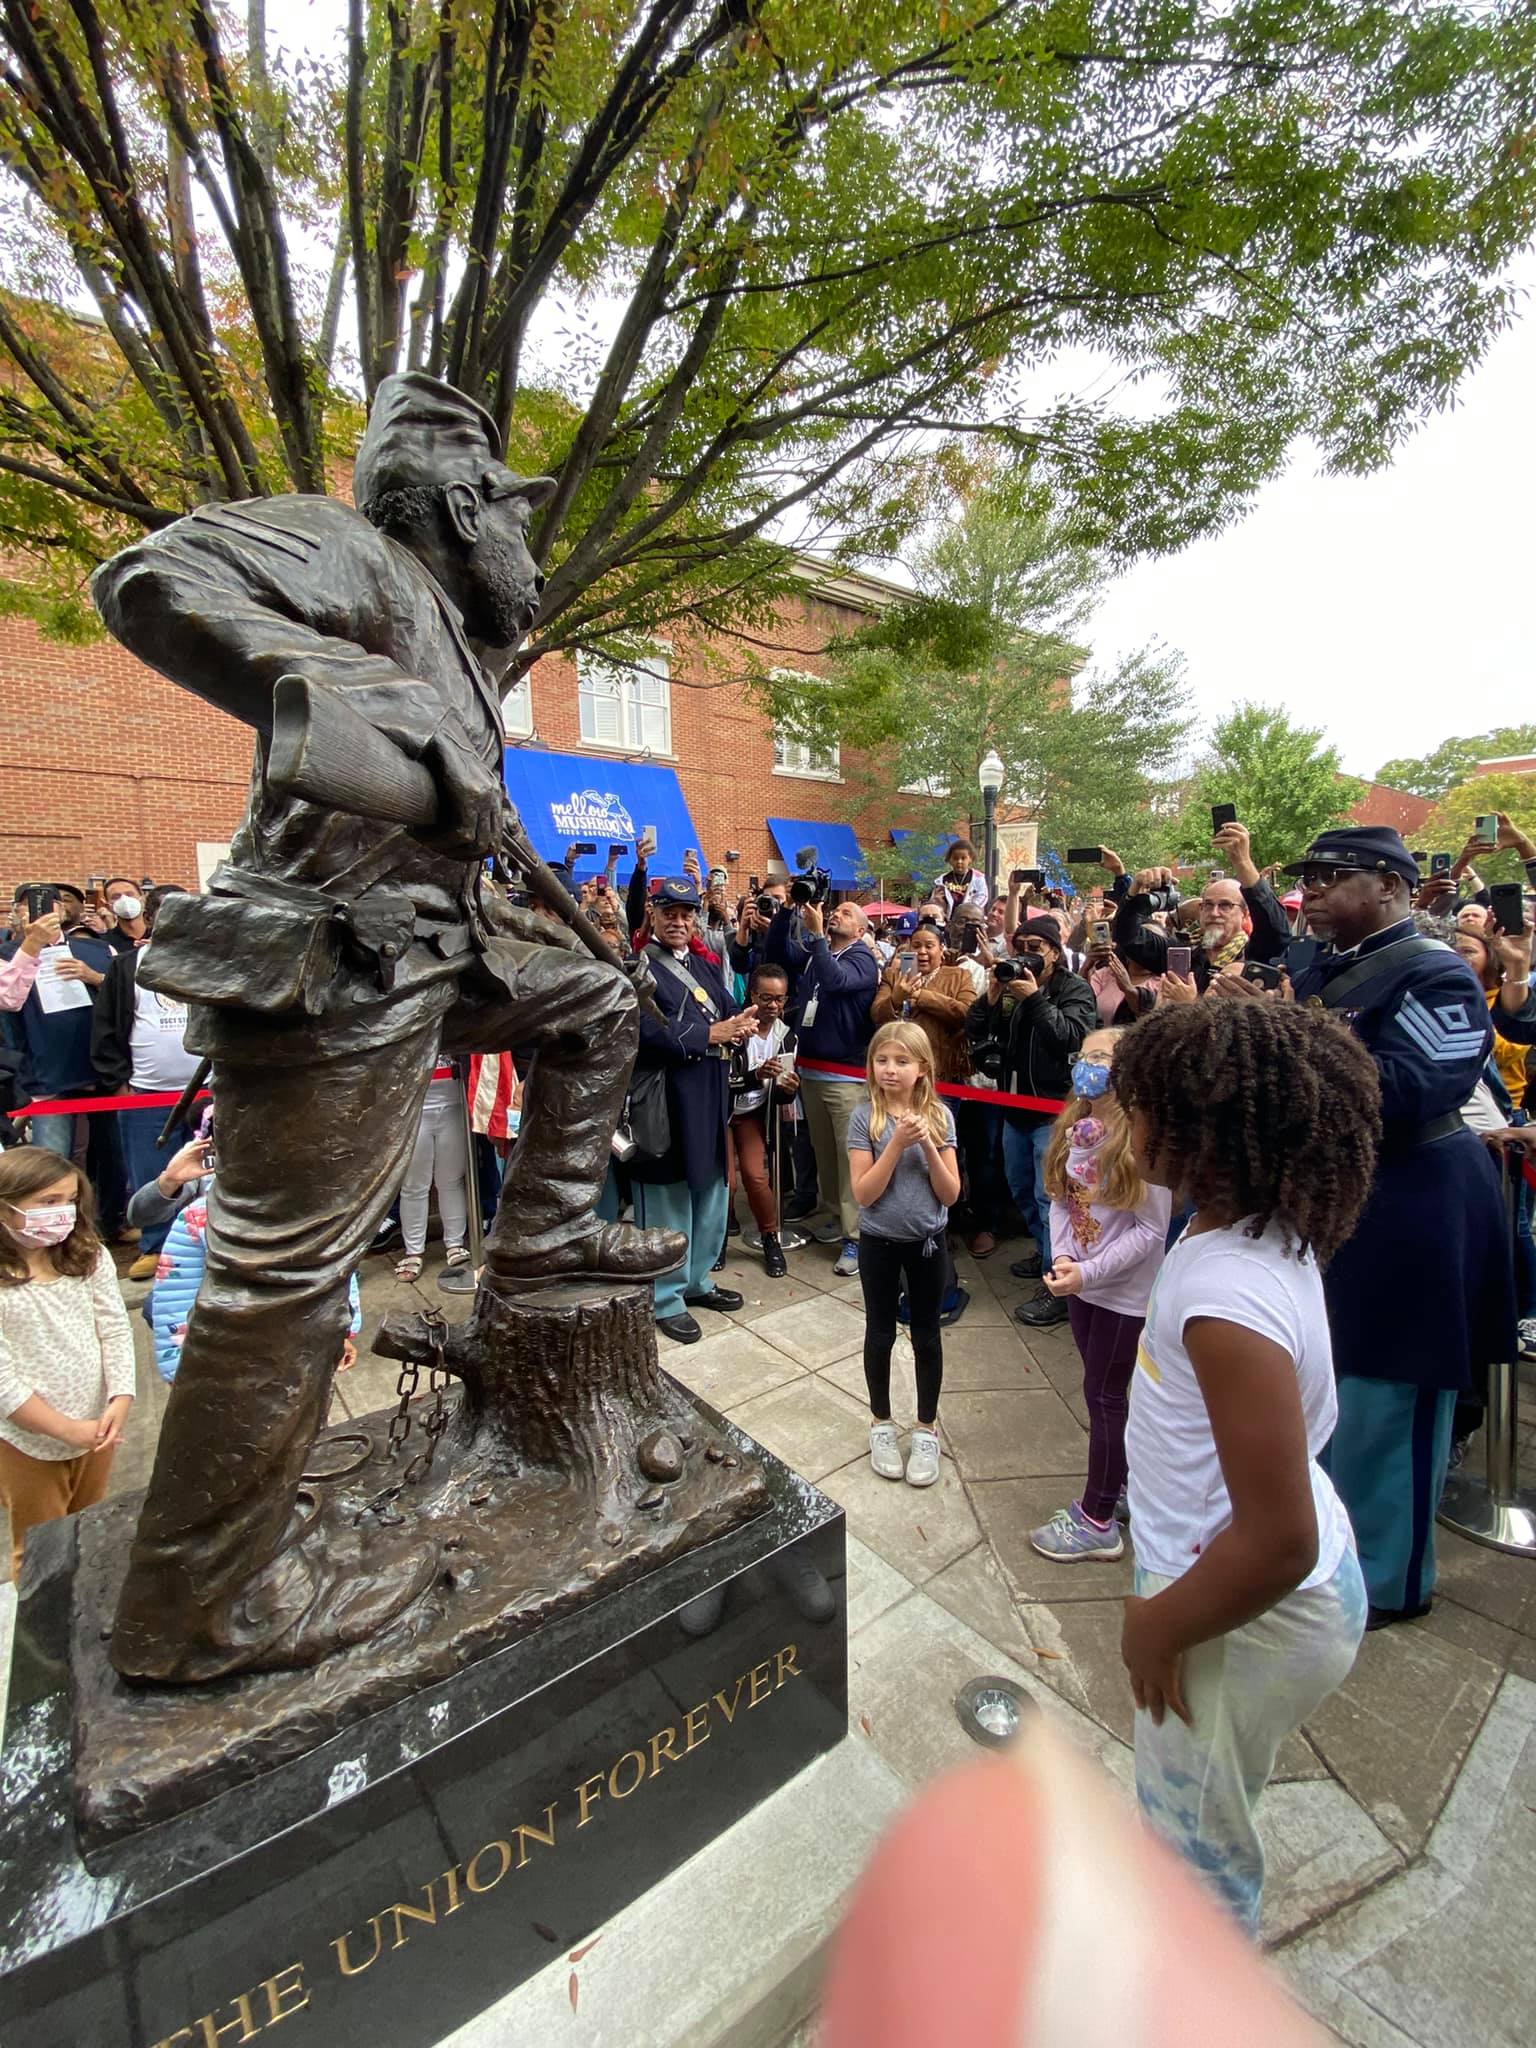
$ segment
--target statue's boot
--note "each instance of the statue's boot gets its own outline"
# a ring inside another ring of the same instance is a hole
[[[623,1223],[602,1223],[593,1218],[593,1228],[544,1248],[521,1249],[516,1242],[487,1244],[486,1267],[503,1283],[523,1291],[567,1280],[594,1279],[618,1284],[647,1282],[680,1268],[688,1256],[688,1239],[683,1233],[660,1228],[645,1228]]]
[[[111,1646],[112,1664],[126,1680],[142,1683],[197,1683],[234,1674],[306,1667],[337,1651],[373,1637],[424,1596],[441,1573],[440,1541],[406,1530],[321,1522],[312,1525],[215,1607],[203,1608],[195,1634],[163,1632],[141,1606],[137,1616],[119,1615]]]

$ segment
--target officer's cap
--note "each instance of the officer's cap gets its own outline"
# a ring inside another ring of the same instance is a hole
[[[670,878],[663,880],[655,890],[653,900],[660,905],[669,905],[697,910],[702,904],[698,887],[688,878]]]
[[[494,498],[521,497],[533,508],[545,502],[557,487],[553,477],[521,478],[501,463],[501,437],[491,415],[465,394],[439,379],[415,371],[388,376],[379,385],[355,460],[353,480],[354,501],[366,514],[371,504],[394,490],[464,481]]]
[[[1304,856],[1282,869],[1286,875],[1301,876],[1308,867],[1322,865],[1396,874],[1416,889],[1420,880],[1418,867],[1400,834],[1395,829],[1377,826],[1341,827],[1324,832],[1315,839]]]

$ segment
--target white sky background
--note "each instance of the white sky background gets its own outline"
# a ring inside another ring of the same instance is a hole
[[[1389,758],[1426,753],[1446,737],[1536,718],[1536,522],[1536,261],[1525,260],[1518,275],[1532,299],[1461,387],[1454,408],[1431,419],[1402,447],[1392,468],[1365,478],[1321,475],[1315,449],[1294,450],[1288,473],[1259,491],[1247,516],[1216,538],[1135,566],[1113,585],[1089,632],[1098,662],[1157,639],[1183,651],[1196,705],[1206,727],[1243,699],[1282,706],[1297,721],[1326,730],[1350,772],[1370,776]]]
[[[1536,577],[1531,560],[1536,533],[1529,506],[1536,489],[1536,257],[1527,257],[1514,275],[1530,296],[1515,323],[1462,385],[1455,406],[1418,429],[1389,469],[1364,479],[1321,475],[1315,449],[1296,448],[1286,474],[1258,491],[1248,512],[1224,533],[1173,556],[1145,560],[1116,580],[1087,633],[1097,666],[1155,640],[1182,651],[1202,730],[1244,699],[1283,707],[1294,720],[1324,729],[1351,772],[1369,776],[1390,757],[1426,753],[1446,737],[1536,717]],[[269,42],[291,52],[333,50],[346,19],[341,0],[268,0]],[[534,320],[534,355],[559,343],[563,322],[604,333],[605,308],[549,305]],[[881,561],[878,571],[903,581],[900,567]]]

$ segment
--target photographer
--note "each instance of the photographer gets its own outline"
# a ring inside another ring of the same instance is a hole
[[[729,943],[729,966],[749,982],[758,967],[767,964],[766,948],[769,931],[774,918],[787,902],[787,888],[783,882],[770,882],[755,893],[744,895],[738,907],[735,932]],[[790,980],[791,997],[793,992],[793,976]]]
[[[792,1017],[798,1029],[800,1058],[863,1067],[871,1031],[870,1012],[879,977],[878,957],[867,939],[868,919],[857,905],[844,902],[825,915],[820,901],[790,902],[775,916],[767,938],[767,958],[790,969],[793,992]],[[858,1273],[858,1205],[853,1196],[846,1142],[848,1122],[860,1091],[838,1076],[805,1073],[801,1097],[817,1168],[819,1204],[808,1219],[810,1233],[822,1242],[842,1243],[834,1270],[843,1277]],[[815,884],[797,880],[796,888],[817,886],[824,901],[825,877],[817,876]]]
[[[980,1068],[995,1074],[1002,1091],[1059,1100],[1070,1094],[1072,1065],[1082,1041],[1099,1020],[1090,984],[1064,966],[1062,935],[1054,918],[1032,917],[1015,934],[1016,959],[994,966],[985,995],[972,1006],[967,1025]],[[1050,1264],[1049,1199],[1042,1176],[1055,1112],[1005,1107],[1003,1141],[1004,1170],[1012,1195],[1035,1241],[1036,1251],[1011,1264],[1014,1277],[1037,1280]],[[1044,1328],[1067,1320],[1067,1303],[1042,1291],[1040,1298],[1020,1304],[1013,1314],[1026,1327]]]

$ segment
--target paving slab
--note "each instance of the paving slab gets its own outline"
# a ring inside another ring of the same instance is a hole
[[[663,1339],[658,1349],[662,1368],[713,1405],[727,1411],[803,1376],[803,1366],[760,1340],[752,1331],[733,1327],[727,1322],[718,1335],[708,1335],[696,1345],[679,1345]]]
[[[857,1401],[813,1375],[803,1375],[783,1386],[728,1408],[729,1417],[801,1475],[815,1483],[868,1452],[868,1413]]]
[[[1009,1679],[1090,1754],[1099,1759],[1129,1796],[1133,1772],[1130,1752],[1042,1685],[1036,1673],[1005,1656],[996,1644],[975,1631],[921,1590],[865,1627],[850,1648],[850,1713],[853,1725],[914,1790],[942,1770],[975,1757],[977,1749],[960,1725],[952,1702],[962,1686],[983,1675]]]
[[[847,1624],[850,1641],[864,1628],[915,1590],[912,1583],[877,1553],[850,1533],[846,1539],[847,1574],[846,1579]]]
[[[943,1429],[966,1480],[993,1480],[1040,1474],[1063,1474],[1081,1470],[1087,1453],[1084,1432],[1055,1391],[1042,1387],[1036,1390],[947,1393],[942,1404]]]
[[[1409,1856],[1422,1849],[1501,1681],[1501,1662],[1475,1653],[1467,1643],[1451,1644],[1419,1625],[1401,1625],[1366,1635],[1350,1676],[1307,1722],[1307,1735],[1328,1767],[1388,1838]]]
[[[944,1460],[939,1483],[923,1490],[877,1476],[865,1458],[825,1477],[821,1489],[845,1508],[851,1530],[913,1584],[921,1584],[980,1542],[981,1532],[950,1460]]]
[[[862,1349],[865,1325],[862,1312],[819,1295],[814,1298],[772,1311],[756,1319],[751,1326],[753,1334],[770,1343],[806,1369],[819,1369]]]
[[[1330,1779],[1286,1783],[1272,1781],[1258,1801],[1257,1819],[1266,1859],[1266,1878],[1261,1914],[1261,1937],[1268,1943],[1280,1940],[1350,1900],[1364,1888],[1403,1868],[1401,1855],[1342,1787]]]
[[[1279,1958],[1299,1995],[1346,2040],[1363,2048],[1518,2048],[1528,2048],[1536,2002],[1536,1951],[1530,1939],[1530,1905],[1536,1868],[1536,1685],[1506,1676],[1419,1864],[1311,1931]]]
[[[1436,1526],[1435,1537],[1438,1568],[1436,1598],[1446,1598],[1530,1637],[1536,1637],[1536,1567],[1532,1561],[1479,1545],[1442,1526]]]

